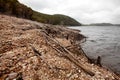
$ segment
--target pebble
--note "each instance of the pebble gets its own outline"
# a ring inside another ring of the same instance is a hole
[[[15,79],[18,75],[18,74],[14,72],[7,75],[9,76],[5,79],[8,80]]]

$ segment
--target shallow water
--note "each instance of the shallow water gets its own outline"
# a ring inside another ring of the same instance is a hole
[[[76,27],[71,27],[69,28],[77,29],[81,30],[81,33],[87,37],[88,37],[86,42],[82,44],[82,46],[86,54],[91,58],[97,58],[97,56],[101,56],[102,60],[102,65],[120,74],[120,26],[80,26]]]

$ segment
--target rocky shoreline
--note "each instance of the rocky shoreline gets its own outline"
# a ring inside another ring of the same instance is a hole
[[[94,64],[88,63],[90,62],[88,58],[85,54],[80,45],[79,45],[85,37],[82,35],[78,33],[81,31],[77,30],[71,29],[57,25],[52,25],[39,23],[32,21],[18,18],[4,15],[0,15],[0,80],[14,80],[12,79],[19,80],[120,80],[120,79],[117,75],[112,72],[105,69]]]

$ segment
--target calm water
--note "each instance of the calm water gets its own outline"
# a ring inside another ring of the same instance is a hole
[[[111,69],[116,72],[120,74],[120,26],[79,26],[77,27],[70,27],[72,28],[81,30],[81,33],[85,35],[87,37],[88,37],[86,42],[82,44],[82,46],[87,55],[92,58],[97,58],[97,56],[101,56],[102,60],[102,65],[110,69]]]

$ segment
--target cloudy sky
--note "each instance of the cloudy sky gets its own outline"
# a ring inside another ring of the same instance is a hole
[[[26,5],[39,12],[50,14],[64,14],[69,16],[75,19],[80,22],[85,24],[94,23],[100,23],[104,22],[115,23],[120,23],[120,0],[19,0],[20,2],[25,4]]]

